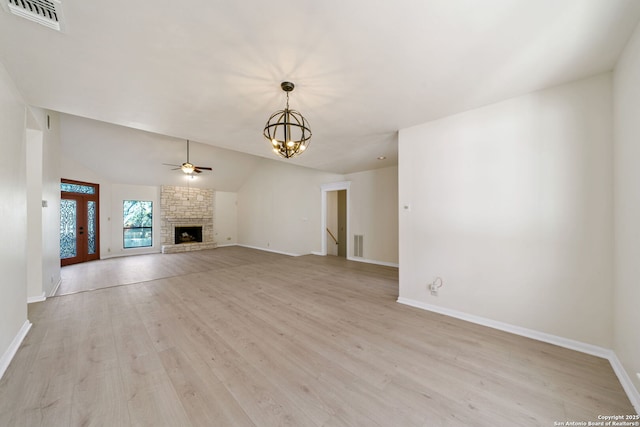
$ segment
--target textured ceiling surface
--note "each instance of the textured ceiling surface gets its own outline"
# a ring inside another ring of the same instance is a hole
[[[169,1],[62,0],[63,32],[58,32],[0,10],[0,59],[28,104],[72,115],[158,134],[157,153],[167,149],[161,141],[172,140],[178,151],[185,139],[267,158],[275,158],[261,132],[270,113],[283,107],[286,99],[279,85],[282,80],[294,81],[296,88],[291,95],[291,107],[301,111],[309,121],[314,135],[309,150],[289,163],[337,173],[349,173],[397,164],[397,130],[537,90],[610,70],[640,18],[640,0],[431,0],[269,1],[226,2],[206,0]],[[68,118],[66,135],[82,134],[82,120]],[[94,135],[100,132],[108,127],[94,126]],[[109,145],[107,135],[96,139]]]

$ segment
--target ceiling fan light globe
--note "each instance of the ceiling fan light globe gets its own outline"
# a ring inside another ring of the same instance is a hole
[[[191,174],[195,171],[195,167],[193,164],[187,163],[183,163],[181,167],[182,171],[186,174]]]

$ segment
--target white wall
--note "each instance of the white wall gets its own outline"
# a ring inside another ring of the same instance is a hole
[[[353,256],[353,235],[363,235],[363,258],[380,262],[392,264],[398,264],[398,166],[384,168],[346,175],[345,179],[351,182],[349,194],[350,235],[347,237],[349,242],[349,257]]]
[[[400,266],[400,297],[415,302],[434,305],[607,348],[612,347],[613,238],[611,75],[606,74],[546,90],[399,131]],[[438,297],[429,295],[425,285],[437,276],[445,280]]]
[[[386,264],[398,264],[398,167],[392,167],[356,173],[344,176],[286,164],[265,159],[257,167],[238,192],[238,244],[291,254],[306,254],[321,251],[321,213],[321,185],[350,180],[349,201],[349,232],[348,241],[352,243],[354,234],[364,234],[364,260]],[[334,242],[327,238],[327,253],[330,247]],[[348,256],[352,257],[353,249],[350,243]]]
[[[38,301],[44,297],[53,295],[60,280],[59,234],[60,224],[59,208],[60,204],[59,137],[57,114],[37,108],[29,107],[27,129],[27,188],[29,233],[28,238],[29,267],[27,271],[27,296],[29,301]],[[42,201],[46,201],[47,206],[42,206]]]
[[[233,245],[237,244],[238,227],[237,222],[237,193],[233,192],[214,191],[214,239],[218,246]]]
[[[29,110],[28,115],[26,134],[26,172],[27,194],[27,252],[29,256],[29,267],[27,271],[27,301],[42,301],[46,297],[43,287],[43,270],[42,266],[43,252],[43,209],[42,205],[43,159],[43,132],[36,123]]]
[[[61,279],[60,260],[60,147],[59,117],[57,113],[32,108],[35,118],[40,122],[44,137],[43,148],[42,197],[47,203],[47,207],[42,208],[42,270],[43,290],[46,296],[51,296],[55,291]],[[47,126],[47,115],[49,119],[49,126]]]
[[[27,240],[26,169],[25,130],[25,115],[26,107],[17,89],[2,64],[0,66],[0,224],[3,243],[0,247],[0,270],[2,277],[0,304],[0,375],[1,377],[12,355],[12,345],[27,323],[27,302],[26,280],[27,261],[26,244]]]
[[[159,212],[160,206],[160,186],[154,186],[118,184],[108,181],[93,171],[72,160],[67,157],[63,157],[60,162],[61,164],[62,178],[99,184],[100,222],[100,259],[120,256],[135,255],[149,253],[156,253],[161,251]],[[153,202],[154,215],[153,232],[153,247],[143,248],[123,249],[123,200],[147,200]]]
[[[321,184],[342,181],[344,176],[292,165],[268,159],[261,159],[253,173],[249,176],[238,192],[238,244],[296,255],[307,254],[321,251]]]
[[[640,310],[638,306],[640,299],[640,128],[640,26],[639,26],[624,51],[615,69],[613,82],[614,92],[614,135],[615,143],[614,156],[615,174],[614,178],[615,198],[615,278],[614,303],[614,350],[635,386],[636,390],[640,390],[640,381],[636,375],[640,370]]]

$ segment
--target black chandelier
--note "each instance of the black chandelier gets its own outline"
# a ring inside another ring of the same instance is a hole
[[[297,111],[289,109],[289,94],[295,87],[293,83],[289,82],[281,82],[281,88],[287,93],[286,109],[277,111],[271,115],[265,126],[263,133],[264,137],[269,140],[275,153],[284,158],[291,158],[304,152],[309,144],[309,141],[312,135],[307,120]]]

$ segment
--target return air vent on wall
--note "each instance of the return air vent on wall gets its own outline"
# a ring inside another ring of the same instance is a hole
[[[61,15],[60,10],[61,6],[59,1],[55,0],[3,0],[11,13],[53,29],[59,31],[61,30]]]
[[[353,251],[355,257],[363,257],[363,235],[354,235],[354,247]]]

